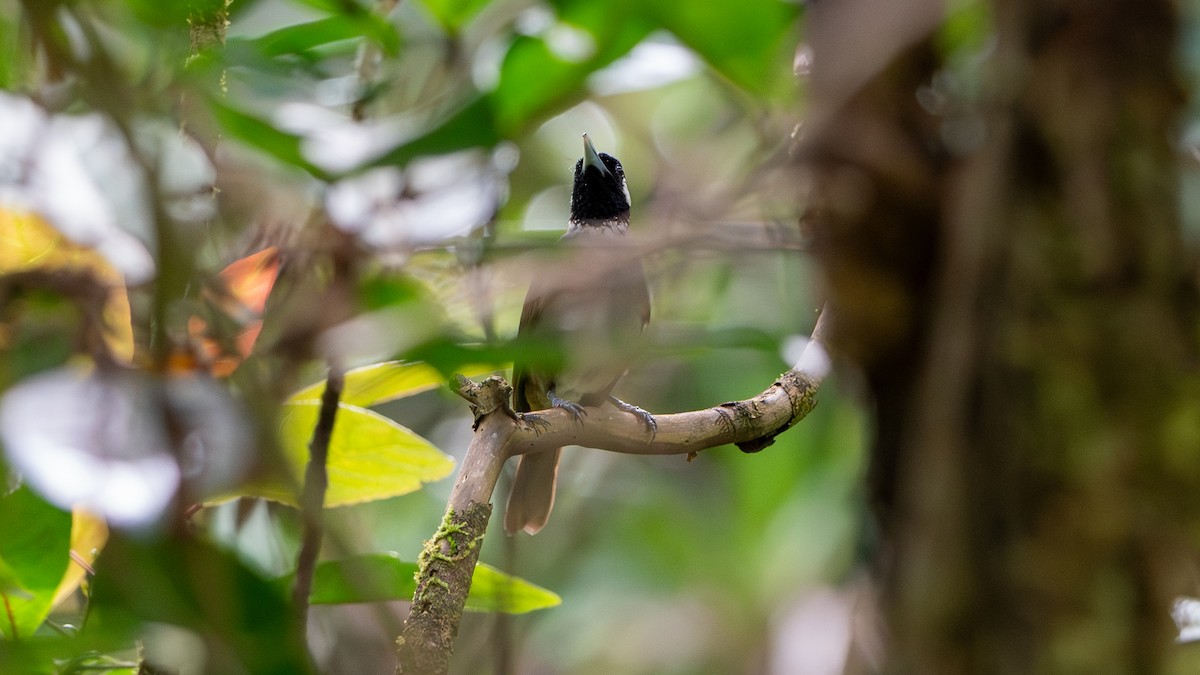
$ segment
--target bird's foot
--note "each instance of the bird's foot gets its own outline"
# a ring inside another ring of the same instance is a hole
[[[561,398],[552,389],[548,393],[548,399],[553,407],[560,408],[571,414],[575,421],[582,425],[583,421],[583,417],[587,415],[586,411],[580,404]]]
[[[657,423],[653,415],[647,411],[635,405],[627,403],[611,395],[609,399],[612,404],[620,410],[624,412],[631,413],[639,418],[652,437],[657,433]]]
[[[516,419],[527,428],[532,430],[537,436],[550,427],[550,423],[541,416],[531,413],[516,413]]]

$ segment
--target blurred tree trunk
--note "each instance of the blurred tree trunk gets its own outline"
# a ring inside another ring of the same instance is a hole
[[[1195,278],[1177,214],[1178,157],[1174,147],[1184,100],[1176,70],[1179,22],[1171,1],[997,0],[991,4],[996,40],[984,81],[983,135],[974,147],[948,145],[949,121],[917,103],[939,65],[930,40],[898,46],[861,86],[846,93],[843,73],[821,73],[856,57],[831,8],[813,12],[813,95],[817,101],[805,157],[814,179],[810,224],[834,309],[833,349],[862,368],[877,411],[871,489],[881,531],[879,566],[887,631],[886,671],[912,673],[1091,673],[1182,672],[1168,613],[1174,595],[1195,591],[1194,556],[1200,543],[1200,380],[1197,376],[1198,312]]]

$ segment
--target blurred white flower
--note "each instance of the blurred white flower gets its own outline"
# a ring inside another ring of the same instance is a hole
[[[595,39],[590,33],[582,29],[566,23],[557,23],[544,33],[543,38],[550,51],[556,56],[565,61],[573,63],[580,63],[592,57],[596,51]]]
[[[179,483],[179,469],[172,455],[164,451],[168,440],[160,409],[132,379],[87,374],[76,368],[64,368],[26,379],[6,393],[0,403],[0,433],[10,462],[38,492],[60,507],[86,506],[117,525],[140,526],[154,521],[173,497]]]
[[[515,166],[514,148],[502,144],[492,155],[476,150],[414,159],[404,167],[386,166],[369,169],[334,182],[326,193],[325,204],[332,223],[342,231],[360,237],[366,245],[382,248],[437,242],[448,237],[464,234],[489,220],[507,187],[504,177]],[[332,174],[347,172],[368,163],[420,133],[421,129],[413,118],[401,116],[361,122],[317,104],[294,102],[279,106],[272,119],[279,128],[302,136],[301,150],[307,160]]]
[[[582,62],[596,53],[595,39],[590,32],[570,24],[558,21],[553,11],[538,4],[523,11],[514,19],[514,28],[517,33],[532,37],[540,37],[552,53],[564,61],[573,62]]]
[[[291,101],[278,107],[272,119],[279,128],[302,136],[301,151],[306,160],[331,173],[346,172],[367,163],[416,134],[420,130],[412,118],[398,116],[359,122],[320,105]]]
[[[335,225],[345,232],[351,234],[361,234],[373,224],[373,220],[386,218],[395,209],[404,185],[403,173],[396,167],[382,167],[340,181],[331,186],[326,199],[326,208]]]
[[[332,221],[342,231],[360,236],[366,244],[381,248],[434,242],[463,234],[487,222],[503,195],[504,185],[502,176],[504,169],[478,151],[466,151],[449,155],[421,158],[412,162],[402,171],[394,167],[383,167],[341,180],[330,187],[326,200],[326,207]]]
[[[510,39],[493,36],[484,40],[474,52],[474,58],[471,65],[471,74],[473,83],[479,91],[492,91],[497,85],[500,78],[502,64],[510,43]]]
[[[114,196],[137,191],[141,174],[116,130],[100,114],[78,115],[50,115],[27,99],[0,92],[0,206],[37,212],[66,237],[76,243],[95,248],[119,270],[131,285],[151,279],[155,271],[154,261],[145,245],[124,228],[121,224],[146,218],[143,200],[114,201]]]
[[[593,91],[601,95],[608,95],[656,88],[689,78],[700,72],[700,61],[691,50],[681,45],[666,33],[655,33],[635,46],[628,54],[590,76],[588,82]]]
[[[164,385],[148,376],[125,372],[103,373],[76,367],[66,367],[25,379],[0,398],[0,434],[9,462],[35,490],[60,507],[85,506],[120,527],[142,527],[156,521],[175,495],[181,480],[181,469],[172,450],[172,438],[179,438],[185,473],[195,492],[210,492],[227,486],[243,473],[247,461],[250,432],[238,409],[223,390],[213,382],[195,377],[172,379]]]
[[[521,12],[514,20],[514,30],[521,35],[534,36],[542,34],[554,26],[556,21],[555,15],[549,8],[542,5],[535,5]]]
[[[1179,632],[1175,640],[1180,643],[1187,643],[1200,641],[1200,599],[1185,597],[1178,597],[1173,604],[1171,614]]]
[[[27,165],[32,159],[32,149],[37,142],[47,122],[47,117],[43,109],[27,99],[11,95],[0,90],[0,119],[4,120],[0,127],[0,198],[8,198],[13,186],[19,184],[26,170]]]
[[[217,179],[216,171],[204,150],[194,139],[180,132],[178,128],[166,123],[151,123],[139,128],[138,144],[148,155],[157,157],[157,168],[158,188],[163,198],[165,207],[173,219],[179,222],[200,222],[216,217],[216,202],[213,187]]]

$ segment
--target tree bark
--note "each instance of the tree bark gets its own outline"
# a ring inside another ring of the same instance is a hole
[[[478,384],[459,376],[458,393],[470,402],[476,417],[475,432],[452,491],[443,521],[420,555],[413,603],[397,643],[398,660],[396,672],[436,675],[448,672],[454,643],[491,511],[491,498],[504,462],[513,455],[550,451],[569,443],[629,454],[688,454],[689,458],[701,450],[731,443],[746,452],[757,452],[772,444],[774,438],[804,418],[816,404],[816,393],[830,366],[822,340],[828,313],[822,312],[799,362],[756,397],[689,412],[656,416],[657,432],[650,434],[642,421],[633,414],[606,408],[590,408],[582,425],[567,411],[556,409],[518,416],[509,406],[512,388],[500,377],[490,377]]]
[[[918,94],[938,67],[927,44],[910,47],[845,103],[808,146],[819,197],[831,202],[849,170],[869,202],[847,213],[815,210],[813,224],[837,317],[830,348],[862,366],[876,407],[873,493],[883,534],[879,570],[889,641],[888,672],[1106,673],[1163,672],[1179,667],[1168,614],[1172,597],[1194,586],[1194,546],[1198,529],[1200,389],[1197,373],[1197,292],[1177,213],[1178,158],[1172,147],[1184,101],[1176,72],[1179,21],[1172,1],[996,0],[992,5],[997,42],[986,71],[982,143],[955,157],[943,143],[946,120],[917,107]],[[910,143],[873,144],[847,159],[846,138],[863,138],[863,118]]]

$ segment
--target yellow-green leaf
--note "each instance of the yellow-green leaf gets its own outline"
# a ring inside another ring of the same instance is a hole
[[[493,567],[483,564],[477,564],[473,574],[472,585],[465,608],[474,611],[520,613],[561,605],[561,597],[548,590],[518,578],[506,574]]]
[[[75,507],[72,511],[72,520],[70,544],[71,549],[77,557],[73,557],[54,595],[52,605],[56,606],[74,593],[86,577],[87,571],[78,561],[83,561],[89,565],[93,564],[108,538],[109,533],[107,524],[103,518],[88,511],[82,507]]]
[[[100,254],[93,249],[76,244],[67,239],[36,213],[0,207],[0,275],[28,270],[65,271],[86,271],[106,287],[107,292],[101,312],[103,337],[112,355],[126,361],[133,360],[134,342],[130,306],[122,274]]]
[[[411,599],[415,590],[416,563],[402,561],[395,553],[375,553],[319,563],[315,571],[310,600],[311,604],[340,604]],[[487,612],[524,613],[560,605],[562,600],[557,594],[524,580],[506,574],[486,564],[477,564],[466,604],[466,610]],[[289,576],[285,581],[290,584],[293,577]]]
[[[390,361],[353,369],[346,372],[341,402],[364,408],[437,388],[446,383],[446,378],[436,369],[426,363],[417,362]],[[304,388],[291,396],[290,402],[319,401],[326,387],[323,381]],[[469,378],[495,371],[494,366],[477,365],[463,368],[461,373]]]
[[[344,403],[339,406],[330,445],[327,465],[329,480],[325,503],[330,507],[348,505],[393,497],[418,490],[423,483],[442,479],[450,474],[455,461],[425,439],[403,426],[370,410]],[[320,404],[316,402],[294,402],[283,405],[279,438],[295,480],[291,486],[282,481],[252,486],[241,493],[247,496],[258,496],[294,505],[298,502],[294,485],[300,485],[309,453],[309,443],[316,425]]]

